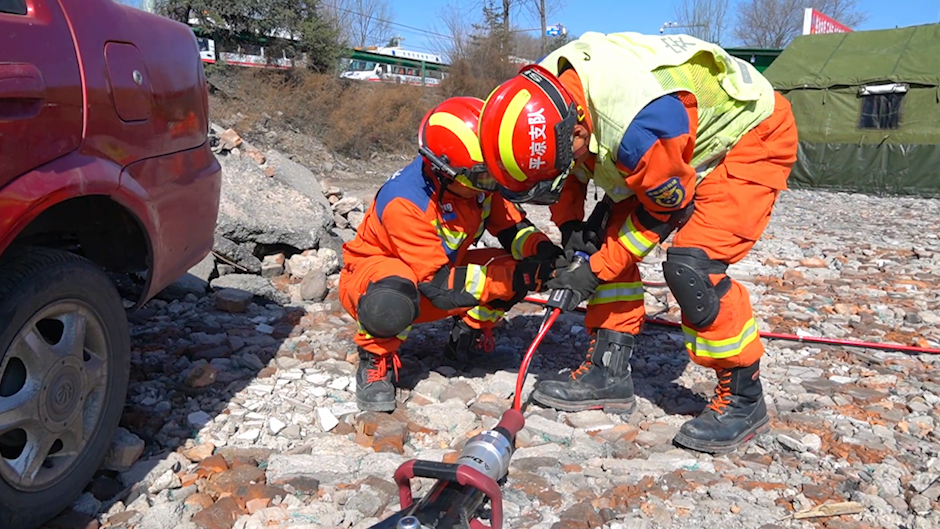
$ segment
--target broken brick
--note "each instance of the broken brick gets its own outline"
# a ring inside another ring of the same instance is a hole
[[[255,483],[264,483],[265,479],[265,472],[253,466],[242,465],[217,475],[208,482],[206,488],[208,492],[220,495],[234,495],[238,489],[246,484]]]
[[[196,493],[191,495],[184,500],[184,504],[188,506],[196,507],[199,509],[204,509],[210,507],[214,503],[212,499],[208,494],[202,493]]]
[[[405,424],[398,422],[389,421],[378,425],[373,437],[372,448],[377,452],[391,452],[401,454],[404,452],[403,446],[409,430]]]
[[[229,465],[222,456],[217,454],[201,461],[196,469],[196,473],[203,477],[224,472],[229,469]]]
[[[226,497],[221,499],[211,506],[199,512],[192,517],[192,522],[204,529],[231,529],[240,515],[245,514],[232,497]]]
[[[537,499],[541,504],[556,508],[560,507],[562,502],[562,497],[551,485],[545,478],[536,474],[524,472],[520,472],[512,476],[510,482],[512,488],[522,491],[529,499]]]

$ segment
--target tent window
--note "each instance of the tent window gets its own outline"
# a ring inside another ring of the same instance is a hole
[[[907,85],[895,83],[891,84],[861,87],[860,94],[862,101],[861,113],[859,123],[859,129],[899,129],[900,111],[903,97],[907,90]]]
[[[874,95],[863,96],[862,101],[862,110],[859,124],[859,128],[864,129],[898,129],[899,127],[901,102],[904,94],[878,94]]]

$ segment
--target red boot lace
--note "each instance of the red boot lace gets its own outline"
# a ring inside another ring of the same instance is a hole
[[[586,354],[586,358],[584,362],[577,369],[571,373],[571,378],[576,380],[580,376],[587,372],[591,368],[592,364],[592,354],[595,347],[596,337],[593,334]]]
[[[707,406],[709,408],[720,414],[724,413],[725,408],[730,404],[731,394],[730,386],[732,374],[730,370],[718,370],[719,381],[715,389],[715,395]]]
[[[477,338],[475,346],[487,353],[491,353],[495,348],[495,340],[492,335],[492,329],[487,327],[488,328],[483,328],[481,334]]]
[[[367,383],[372,383],[381,381],[385,379],[388,372],[388,366],[390,359],[394,373],[395,380],[398,381],[398,371],[402,364],[396,352],[383,355],[375,355],[371,362],[372,366],[367,371]]]

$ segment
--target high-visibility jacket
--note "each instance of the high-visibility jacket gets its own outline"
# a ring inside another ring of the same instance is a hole
[[[516,261],[534,255],[538,244],[550,240],[528,220],[523,210],[494,193],[480,193],[468,199],[446,191],[439,193],[440,184],[420,155],[410,164],[390,177],[379,190],[357,231],[357,237],[344,245],[344,266],[354,271],[357,261],[376,255],[397,257],[414,271],[419,283],[430,281],[443,266],[467,266],[466,289],[479,300],[481,305],[497,299],[512,299],[512,266],[465,264],[464,258],[469,248],[487,231],[494,234]]]
[[[773,112],[774,98],[772,85],[747,62],[731,56],[718,46],[686,35],[654,36],[628,32],[608,34],[590,32],[552,52],[539,63],[557,75],[566,64],[573,66],[582,81],[583,89],[590,102],[588,109],[593,127],[589,149],[597,155],[593,178],[617,202],[635,193],[625,184],[616,164],[624,136],[633,121],[643,108],[664,95],[685,92],[693,94],[697,100],[698,122],[695,132],[695,142],[690,162],[703,176],[743,135]]]
[[[726,153],[746,134],[774,112],[774,92],[770,83],[748,63],[733,57],[718,46],[686,35],[654,36],[631,33],[602,34],[591,32],[549,54],[539,64],[558,76],[586,109],[591,133],[589,149],[595,155],[586,166],[577,168],[566,183],[560,201],[551,208],[553,221],[558,224],[583,217],[583,193],[590,178],[616,203],[635,197],[643,207],[628,218],[621,231],[622,250],[629,251],[635,261],[643,258],[659,241],[650,225],[668,219],[668,215],[689,205],[696,185],[721,161]],[[606,276],[629,263],[623,256],[600,255],[592,259],[592,269],[597,269],[596,261],[606,261]],[[778,182],[773,175],[764,184],[777,188],[786,188],[785,178]]]

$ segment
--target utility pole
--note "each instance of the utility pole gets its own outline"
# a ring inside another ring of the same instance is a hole
[[[546,11],[545,0],[539,0],[540,2],[539,14],[540,14],[541,31],[540,42],[541,43],[540,56],[544,57],[546,55],[547,43],[547,34],[546,15]]]

